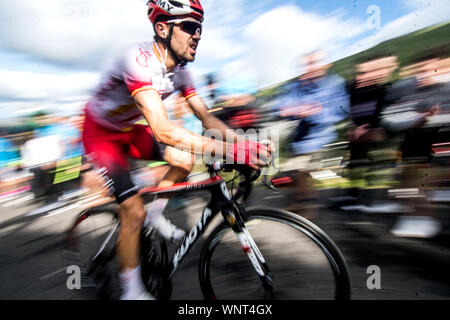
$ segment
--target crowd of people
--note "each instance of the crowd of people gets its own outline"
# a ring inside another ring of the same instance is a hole
[[[354,66],[354,74],[348,82],[338,76],[325,72],[330,66],[319,62],[320,52],[311,53],[303,57],[306,72],[290,85],[280,99],[279,112],[282,117],[299,121],[290,141],[290,151],[293,157],[288,162],[288,169],[296,169],[296,198],[292,209],[304,209],[309,200],[317,201],[312,184],[312,172],[323,167],[323,151],[325,146],[340,139],[349,144],[344,154],[344,174],[351,184],[346,186],[347,196],[341,208],[373,213],[397,213],[402,215],[391,231],[395,235],[429,237],[437,235],[441,226],[428,203],[434,192],[445,190],[449,183],[448,156],[449,136],[447,127],[450,98],[450,62],[449,53],[445,46],[429,50],[427,55],[417,57],[406,65],[400,65],[397,55],[377,52],[365,57]],[[389,177],[392,188],[379,197],[365,197],[361,191],[367,187],[375,187],[374,173],[390,168],[394,175]],[[348,122],[339,139],[336,123]],[[437,171],[440,179],[432,179]]]
[[[346,201],[340,208],[375,213],[397,213],[401,215],[391,232],[399,236],[434,236],[440,231],[440,224],[426,203],[432,196],[431,190],[445,199],[445,189],[450,183],[450,172],[447,168],[449,147],[448,118],[450,103],[450,53],[439,47],[402,65],[396,55],[383,52],[364,56],[354,67],[352,77],[346,79],[330,72],[332,65],[326,63],[325,51],[310,52],[300,58],[302,72],[298,78],[280,87],[274,111],[282,120],[296,122],[288,141],[289,156],[283,159],[282,168],[294,174],[294,195],[287,207],[291,211],[314,210],[318,196],[312,173],[323,169],[324,146],[340,141],[346,143],[341,169],[343,176],[351,183],[346,185]],[[0,194],[4,197],[29,186],[36,199],[44,198],[48,202],[56,201],[58,195],[67,190],[80,187],[84,152],[81,137],[83,116],[61,117],[42,115],[34,118],[35,129],[13,141],[7,131],[2,132],[0,139]],[[249,92],[221,93],[211,73],[207,78],[212,102],[211,111],[228,123],[230,127],[247,129],[258,125],[258,100],[255,96],[256,91]],[[171,120],[201,135],[203,129],[200,122],[186,105],[186,99],[179,93],[171,106]],[[377,198],[365,198],[360,191],[374,185],[373,173],[387,168],[393,169],[391,189]],[[140,175],[156,184],[166,170],[144,168],[148,173]],[[84,185],[88,187],[91,182],[87,173]],[[342,129],[338,130],[338,123],[345,123]]]
[[[60,116],[39,112],[31,117],[31,125],[19,133],[11,133],[13,128],[1,128],[0,141],[0,201],[14,198],[19,194],[31,194],[34,201],[49,204],[57,201],[63,194],[83,190],[87,195],[101,191],[103,182],[93,168],[90,160],[84,149],[82,138],[84,115]],[[142,187],[156,184],[166,172],[165,162],[158,162],[147,165],[142,162],[136,162],[131,165],[135,171],[134,179]],[[171,107],[171,120],[189,127],[192,131],[202,133],[201,123],[198,123],[189,108],[185,107],[186,100],[181,96],[177,96]]]
[[[71,187],[74,179],[78,177],[79,171],[67,173],[68,169],[81,167],[83,152],[80,135],[83,118],[77,115],[71,116],[53,116],[39,113],[33,117],[33,129],[17,134],[10,134],[5,128],[1,139],[8,147],[2,148],[0,152],[2,161],[0,170],[1,196],[6,196],[18,191],[31,191],[36,199],[43,199],[47,202],[55,201],[58,194],[63,190]],[[29,185],[27,190],[22,187]]]

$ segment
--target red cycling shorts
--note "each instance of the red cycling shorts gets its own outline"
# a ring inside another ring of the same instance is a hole
[[[135,124],[129,131],[123,132],[110,130],[100,125],[86,112],[84,127],[82,137],[84,146],[86,153],[90,157],[92,162],[101,169],[101,173],[105,175],[107,179],[107,185],[113,195],[115,195],[118,202],[121,203],[133,195],[137,194],[137,189],[130,176],[128,159],[129,157],[138,159],[149,160],[156,159],[161,161],[163,152],[161,144],[157,143],[149,126]]]

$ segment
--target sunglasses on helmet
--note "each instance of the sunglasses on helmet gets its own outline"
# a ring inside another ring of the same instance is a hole
[[[196,34],[201,35],[202,33],[202,24],[199,23],[191,20],[176,19],[174,20],[170,20],[166,22],[169,23],[174,23],[174,24],[179,26],[181,30],[191,35],[195,35]]]

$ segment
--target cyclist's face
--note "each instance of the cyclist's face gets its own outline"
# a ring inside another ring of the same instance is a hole
[[[175,25],[173,32],[172,42],[172,46],[176,53],[186,61],[191,62],[195,60],[195,56],[197,51],[198,44],[201,38],[201,25],[193,20],[194,23],[187,22],[185,25],[181,24]]]

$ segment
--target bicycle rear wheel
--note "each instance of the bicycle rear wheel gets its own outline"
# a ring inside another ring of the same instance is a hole
[[[199,269],[200,284],[205,299],[220,300],[254,300],[269,299],[274,300],[325,299],[349,299],[351,286],[349,273],[344,258],[335,244],[322,230],[306,219],[288,212],[276,209],[255,208],[246,212],[247,219],[245,225],[262,254],[272,274],[273,281],[271,290],[266,290],[262,282],[247,257],[242,251],[241,245],[228,224],[224,222],[215,228],[206,241],[201,253]]]
[[[63,254],[68,265],[76,265],[80,267],[82,274],[82,288],[91,287],[96,287],[98,296],[102,299],[108,299],[117,300],[120,296],[120,286],[118,276],[119,267],[115,258],[115,252],[119,229],[119,221],[116,211],[110,208],[100,208],[87,209],[81,213],[68,231]]]

